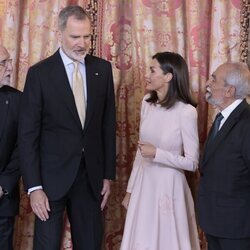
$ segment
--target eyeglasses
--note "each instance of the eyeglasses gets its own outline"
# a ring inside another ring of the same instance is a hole
[[[7,67],[8,64],[12,64],[12,59],[8,59],[0,61],[0,66],[5,67]]]

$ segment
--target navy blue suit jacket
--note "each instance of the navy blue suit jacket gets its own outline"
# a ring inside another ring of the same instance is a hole
[[[7,196],[3,196],[0,200],[0,216],[13,216],[18,213],[19,201],[18,182],[20,175],[19,156],[18,158],[17,140],[18,120],[21,92],[9,86],[4,86],[0,88],[0,185],[10,194]]]
[[[85,163],[89,180],[95,195],[99,200],[103,183],[103,179],[115,179],[115,109],[114,90],[112,72],[110,63],[102,59],[93,56],[87,55],[85,59],[87,84],[87,104],[86,117],[84,129],[82,128],[75,104],[73,95],[59,51],[58,50],[55,54],[31,67],[28,72],[27,76],[22,100],[19,133],[20,152],[21,162],[21,169],[26,189],[36,186],[42,185],[46,194],[50,200],[57,200],[65,195],[75,180],[80,163],[83,151],[84,150]]]
[[[200,165],[201,174],[197,200],[198,220],[201,227],[205,232],[214,236],[218,237],[236,239],[250,237],[250,109],[245,99],[230,115],[222,127],[213,141],[206,145]]]

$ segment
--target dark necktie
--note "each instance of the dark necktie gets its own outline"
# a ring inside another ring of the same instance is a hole
[[[222,119],[224,118],[222,114],[220,113],[219,112],[216,116],[216,118],[215,118],[211,133],[211,139],[214,139],[218,132],[220,125]]]

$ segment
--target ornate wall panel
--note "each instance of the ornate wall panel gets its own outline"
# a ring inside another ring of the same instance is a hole
[[[250,1],[248,0],[242,0],[242,4],[240,21],[241,25],[241,41],[240,45],[241,51],[241,60],[244,62],[248,62],[248,65],[249,65],[248,59],[249,61],[249,33],[250,15]]]
[[[202,146],[215,113],[214,109],[207,106],[204,100],[205,83],[208,77],[218,65],[228,60],[240,60],[245,52],[241,55],[240,44],[240,38],[245,37],[244,33],[240,33],[240,22],[245,23],[245,10],[242,3],[248,4],[247,10],[249,11],[249,0],[212,0],[208,1],[192,0],[89,0],[27,0],[23,1],[13,0],[0,0],[0,41],[8,48],[14,61],[14,74],[12,84],[23,90],[26,73],[29,66],[53,53],[58,46],[56,37],[57,23],[57,16],[60,10],[68,4],[79,4],[90,10],[94,22],[93,51],[98,55],[112,62],[116,89],[117,125],[117,181],[113,183],[111,198],[105,211],[105,249],[115,250],[119,248],[126,213],[120,204],[124,195],[136,148],[138,133],[140,105],[144,92],[145,75],[148,71],[149,60],[155,52],[168,50],[177,52],[183,55],[188,62],[192,87],[198,101],[200,141]],[[27,196],[22,191],[22,196],[19,215],[17,220],[15,234],[15,250],[32,250],[33,226],[34,216],[29,206]],[[69,230],[69,225],[65,217],[65,232],[62,241],[62,249],[72,249]],[[186,174],[191,187],[194,193],[198,178],[197,174]],[[207,247],[202,233],[200,232],[202,249]],[[241,48],[245,46],[243,39]]]
[[[199,126],[201,146],[206,138],[208,129],[214,116],[215,110],[207,105],[204,100],[205,83],[209,76],[218,65],[228,60],[240,60],[240,25],[239,21],[240,13],[240,0],[216,0],[210,1],[188,0],[184,1],[180,0],[171,1],[155,0],[120,1],[112,0],[104,0],[99,3],[98,14],[101,30],[97,45],[97,53],[112,62],[117,94],[117,181],[113,186],[113,193],[106,214],[106,229],[106,249],[119,249],[119,244],[121,237],[126,212],[120,204],[124,195],[136,148],[138,137],[138,130],[141,100],[144,94],[145,75],[148,70],[149,61],[152,55],[159,51],[175,51],[183,55],[188,62],[190,73],[190,80],[195,94],[199,103],[198,107],[199,117]],[[186,175],[194,194],[197,185],[198,175],[190,173]],[[200,232],[202,249],[207,248],[202,232]]]

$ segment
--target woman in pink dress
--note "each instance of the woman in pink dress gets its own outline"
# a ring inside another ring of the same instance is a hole
[[[190,87],[188,77],[188,69],[185,60],[178,54],[170,52],[162,52],[153,56],[150,68],[150,73],[147,79],[147,84],[146,89],[150,92],[143,98],[141,110],[141,120],[138,147],[127,189],[127,192],[122,203],[127,210],[126,222],[121,246],[121,250],[200,250],[195,216],[193,199],[188,184],[186,180],[184,171],[196,171],[198,163],[199,147],[197,125],[197,114],[194,101],[192,100]]]

